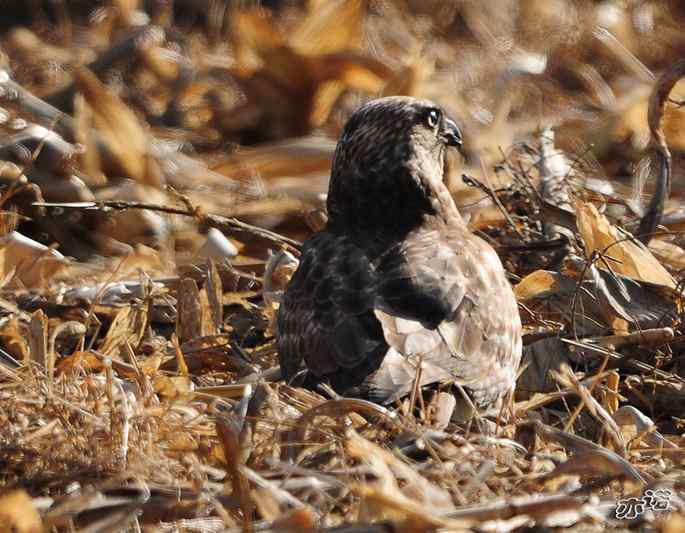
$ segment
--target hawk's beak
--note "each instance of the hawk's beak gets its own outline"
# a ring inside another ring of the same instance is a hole
[[[448,118],[444,118],[443,125],[441,134],[442,138],[447,145],[455,147],[461,152],[462,146],[463,145],[462,136],[461,132],[455,122]]]

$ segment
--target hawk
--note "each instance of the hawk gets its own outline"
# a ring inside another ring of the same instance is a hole
[[[299,265],[284,294],[277,318],[279,360],[285,380],[310,387],[325,381],[341,395],[366,397],[379,403],[389,403],[410,392],[418,375],[421,385],[449,381],[461,384],[477,407],[491,407],[513,389],[522,349],[521,325],[517,304],[500,259],[490,245],[469,231],[443,181],[447,148],[462,146],[461,132],[435,103],[407,97],[389,97],[370,101],[355,112],[345,126],[333,159],[327,203],[329,217],[326,228],[304,243]]]

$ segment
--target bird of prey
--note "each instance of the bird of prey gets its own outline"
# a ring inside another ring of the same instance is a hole
[[[450,381],[461,385],[477,408],[491,407],[513,389],[522,349],[521,324],[516,301],[501,262],[492,247],[467,229],[444,183],[446,149],[462,145],[461,131],[434,102],[406,97],[388,97],[370,101],[355,112],[345,126],[334,155],[327,200],[329,218],[325,229],[305,242],[298,267],[285,292],[277,317],[278,352],[285,381],[310,387],[325,382],[342,395],[364,397],[380,403],[390,403],[411,391],[418,376],[422,385]]]

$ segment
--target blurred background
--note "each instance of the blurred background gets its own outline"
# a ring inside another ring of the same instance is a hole
[[[685,385],[682,274],[685,270],[685,178],[685,82],[676,83],[664,105],[663,132],[673,157],[673,181],[660,234],[645,246],[629,238],[648,207],[660,170],[648,121],[649,100],[660,76],[685,56],[685,3],[679,0],[108,0],[0,0],[0,526],[32,516],[36,527],[99,530],[167,523],[149,531],[176,531],[175,519],[199,520],[187,531],[248,531],[252,526],[309,530],[358,521],[408,521],[402,532],[464,526],[441,519],[493,520],[486,530],[546,527],[548,517],[561,508],[568,522],[603,530],[613,523],[616,500],[648,482],[668,482],[680,513],[660,531],[685,531],[685,502],[675,497],[683,483]],[[280,293],[297,264],[299,244],[326,222],[325,197],[335,143],[347,118],[363,102],[382,95],[409,95],[439,102],[464,131],[465,153],[447,160],[446,183],[472,229],[492,243],[502,258],[520,304],[526,350],[513,417],[501,422],[496,438],[463,431],[450,422],[449,393],[414,394],[388,411],[279,383],[273,321]],[[483,513],[462,506],[478,503],[495,506]],[[528,498],[526,506],[508,505],[512,495]]]
[[[685,48],[684,5],[676,1],[632,1],[508,0],[496,1],[328,0],[255,2],[207,0],[121,0],[105,2],[31,0],[2,2],[0,66],[11,83],[0,94],[0,152],[3,186],[13,186],[11,197],[3,196],[2,208],[30,218],[6,220],[38,241],[80,261],[130,254],[133,246],[152,261],[161,254],[165,265],[189,262],[206,241],[189,220],[144,211],[107,214],[40,208],[40,218],[31,203],[115,200],[169,203],[167,184],[210,213],[236,217],[302,240],[311,231],[306,214],[321,207],[335,141],[347,116],[364,101],[380,95],[403,94],[432,99],[442,104],[464,130],[467,158],[450,160],[449,187],[476,229],[498,224],[498,213],[482,190],[463,184],[463,172],[482,180],[486,168],[494,188],[506,187],[512,179],[495,166],[534,143],[543,129],[553,128],[557,143],[584,183],[643,204],[643,186],[651,187],[649,162],[640,163],[648,146],[647,101],[656,74],[679,58]],[[679,152],[685,145],[682,110],[672,106],[667,111],[665,130],[675,157],[675,197],[681,192]],[[262,245],[245,236],[232,243],[242,255],[264,260]],[[19,88],[40,100],[27,99]],[[17,175],[26,180],[17,190]]]

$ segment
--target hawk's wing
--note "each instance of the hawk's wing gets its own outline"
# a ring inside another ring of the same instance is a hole
[[[513,387],[521,353],[521,325],[516,301],[500,261],[493,249],[481,239],[461,229],[434,229],[422,228],[409,235],[397,248],[390,251],[378,264],[379,290],[375,313],[382,325],[384,336],[391,348],[385,362],[369,383],[376,396],[386,397],[390,401],[410,392],[418,361],[423,362],[421,384],[453,378],[471,391],[474,401],[480,405],[489,405]]]
[[[363,251],[344,236],[322,232],[306,242],[303,248],[299,266],[288,286],[278,312],[278,348],[281,367],[285,379],[289,381],[297,377],[301,370],[306,369],[309,386],[321,381],[328,381],[334,389],[342,393],[351,393],[350,389],[358,386],[378,368],[388,348],[380,323],[373,312],[376,286],[376,275]]]
[[[453,231],[420,229],[372,263],[362,250],[345,237],[324,232],[305,243],[299,266],[286,291],[278,316],[280,362],[285,379],[290,381],[306,368],[311,383],[328,380],[335,390],[344,394],[363,394],[378,402],[390,402],[410,392],[417,373],[417,363],[421,361],[421,385],[454,379],[468,388],[477,404],[488,405],[513,387],[521,351],[521,327],[516,302],[497,254],[482,240],[457,228]]]

